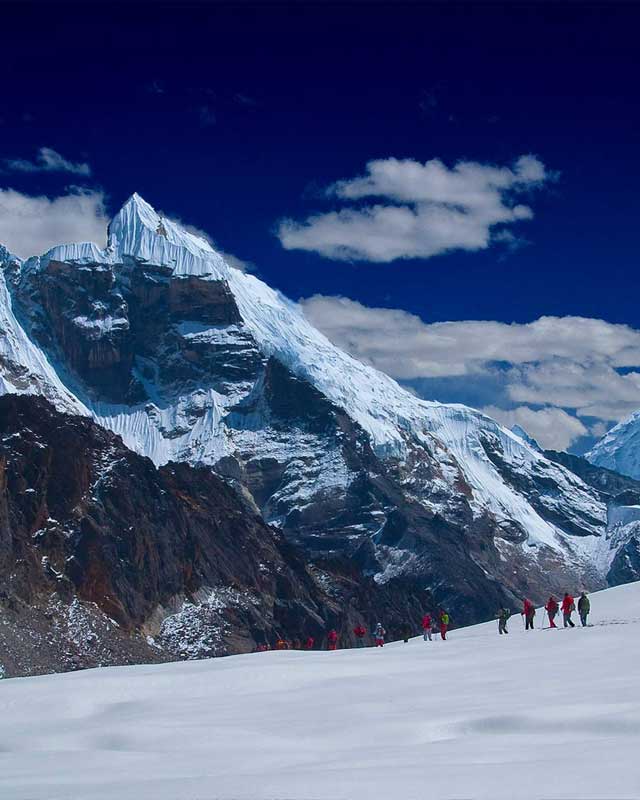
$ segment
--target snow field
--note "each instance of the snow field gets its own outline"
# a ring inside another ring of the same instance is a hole
[[[288,651],[164,665],[113,668],[0,682],[0,796],[5,800],[342,800],[434,799],[627,800],[640,798],[640,679],[640,582],[591,595],[593,627],[540,631],[541,615],[538,611],[535,631],[525,633],[519,614],[509,621],[510,636],[498,636],[496,622],[451,632],[448,642],[423,643],[421,638],[376,649],[305,653]]]

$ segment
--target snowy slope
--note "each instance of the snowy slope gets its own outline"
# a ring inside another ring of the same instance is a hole
[[[51,261],[75,265],[79,269],[112,268],[125,285],[132,280],[132,271],[150,265],[164,269],[174,279],[193,279],[223,283],[230,290],[242,322],[221,334],[249,336],[264,358],[274,357],[300,379],[308,382],[364,429],[378,458],[402,460],[421,447],[437,462],[440,476],[430,480],[428,492],[440,481],[449,499],[459,495],[462,483],[470,487],[470,504],[476,519],[489,512],[499,525],[515,525],[526,534],[523,547],[529,556],[541,544],[568,562],[593,566],[601,582],[613,556],[599,541],[606,527],[606,509],[597,494],[561,466],[547,460],[535,447],[480,413],[467,407],[423,401],[402,389],[394,380],[339,350],[307,321],[299,307],[252,275],[231,268],[207,242],[160,215],[138,195],[133,195],[110,224],[108,245],[103,251],[91,243],[61,245],[23,265],[23,278],[43,271]],[[319,472],[344,492],[354,478],[338,449],[318,456],[323,443],[292,438],[286,441],[271,434],[238,429],[227,424],[232,409],[259,386],[241,382],[226,393],[212,387],[185,388],[171,396],[159,393],[158,386],[142,378],[151,400],[140,404],[114,404],[79,393],[78,407],[88,406],[98,422],[120,434],[129,447],[161,464],[173,460],[212,464],[240,450],[250,449],[255,456],[280,462],[303,452],[321,465]],[[221,332],[213,325],[190,332],[181,327],[180,335],[214,343]],[[57,398],[59,380],[46,363],[43,393]],[[37,376],[42,372],[30,350],[25,356],[28,370]],[[420,498],[431,511],[441,511],[444,505],[425,497]],[[574,537],[561,519],[567,520],[580,534]],[[75,402],[68,391],[61,402]],[[114,329],[113,318],[100,321]],[[258,419],[253,424],[258,431],[265,421]],[[300,489],[302,501],[312,489]]]
[[[40,348],[33,344],[26,334],[13,313],[12,302],[2,270],[0,268],[0,394],[41,394],[47,396],[60,410],[77,414],[88,414],[89,412],[84,406],[64,385],[54,368]],[[0,267],[2,263],[3,253],[0,251]]]
[[[188,798],[250,800],[388,800],[394,796],[406,800],[469,798],[476,800],[634,800],[640,796],[640,686],[636,675],[640,650],[640,583],[592,594],[592,628],[569,630],[540,630],[524,633],[519,616],[511,618],[509,637],[498,637],[494,622],[450,633],[449,641],[398,643],[384,648],[326,653],[275,652],[180,664],[101,669],[72,674],[0,682],[0,795],[8,800],[184,800]]]
[[[593,464],[613,470],[640,480],[640,410],[624,421],[618,424],[600,439],[586,456]]]

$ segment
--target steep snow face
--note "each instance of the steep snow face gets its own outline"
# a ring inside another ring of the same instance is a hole
[[[57,407],[66,412],[85,415],[89,413],[85,406],[65,387],[54,368],[40,348],[33,344],[14,315],[11,299],[3,272],[0,269],[0,394],[36,394],[48,397]],[[0,251],[0,262],[4,254],[8,262],[8,252],[3,247]]]
[[[586,458],[595,465],[613,470],[636,479],[640,479],[640,410],[626,420],[620,423],[613,428],[586,454]]]
[[[303,453],[308,472],[277,491],[303,509],[313,492],[312,485],[346,491],[355,478],[340,446],[308,432],[278,430],[258,401],[267,359],[275,359],[356,422],[366,434],[376,456],[384,462],[407,462],[418,451],[426,453],[434,467],[428,479],[411,485],[411,494],[428,509],[446,515],[461,495],[461,486],[469,487],[471,511],[477,520],[488,512],[499,525],[518,529],[523,551],[534,559],[541,546],[569,562],[592,563],[601,549],[599,539],[606,526],[606,509],[594,491],[558,464],[549,461],[527,441],[471,408],[424,401],[403,390],[394,380],[341,351],[311,325],[298,306],[250,274],[231,268],[209,243],[160,215],[138,195],[132,197],[110,224],[108,246],[103,251],[91,243],[61,245],[23,265],[23,278],[45,272],[51,264],[62,263],[92,273],[111,271],[113,284],[131,289],[134,303],[136,281],[144,274],[150,285],[181,284],[201,292],[203,286],[219,286],[236,316],[217,323],[181,309],[161,362],[136,354],[131,373],[148,398],[145,402],[108,403],[88,391],[80,394],[98,422],[120,434],[127,445],[161,464],[173,459],[211,465],[241,453],[280,464]],[[208,368],[211,352],[222,347],[236,359],[244,351],[242,378],[226,378],[210,385]],[[77,327],[80,318],[85,332],[106,341],[125,325],[97,324],[84,313],[72,317]],[[66,391],[45,358],[46,383]],[[319,471],[308,468],[315,462],[330,465],[321,484]],[[193,370],[198,359],[205,359],[199,378]],[[237,413],[252,402],[258,405],[249,413]],[[42,372],[39,364],[28,362],[34,374]],[[594,568],[601,576],[604,562]],[[118,350],[118,364],[125,358]],[[279,478],[274,472],[275,490]]]

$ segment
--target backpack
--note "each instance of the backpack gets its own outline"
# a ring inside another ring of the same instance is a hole
[[[511,612],[509,608],[504,608],[503,611],[504,612],[503,617],[506,621],[507,620],[510,618],[511,614]]]

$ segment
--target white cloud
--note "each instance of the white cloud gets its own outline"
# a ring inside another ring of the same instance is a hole
[[[403,381],[419,381],[422,395],[449,401],[458,399],[483,407],[500,408],[534,436],[559,448],[564,448],[569,436],[572,441],[586,434],[596,436],[612,423],[621,420],[640,407],[640,331],[625,325],[615,325],[602,320],[577,317],[542,317],[528,324],[508,324],[492,321],[472,321],[425,323],[418,317],[400,309],[370,308],[346,298],[316,296],[300,301],[308,318],[334,342],[362,360]],[[546,423],[549,435],[539,433]],[[587,430],[587,418],[593,418]]]
[[[44,196],[30,196],[9,188],[5,189],[0,188],[0,240],[10,251],[23,258],[42,254],[55,245],[68,242],[92,241],[101,246],[106,245],[106,230],[109,219],[106,213],[104,193],[72,188],[64,195],[52,198]]]
[[[493,406],[486,406],[480,410],[510,429],[517,423],[545,449],[552,449],[565,450],[577,439],[589,432],[583,423],[577,418],[558,408],[549,407],[536,410],[523,406],[512,409],[504,409]]]
[[[287,218],[279,224],[278,235],[284,248],[310,250],[335,260],[362,260],[384,262],[405,258],[427,258],[455,249],[474,251],[487,248],[493,242],[508,239],[512,245],[518,239],[512,234],[506,238],[507,226],[533,217],[531,207],[515,202],[516,196],[542,186],[554,177],[536,157],[529,155],[518,158],[511,168],[463,161],[450,168],[437,159],[422,163],[409,159],[401,160],[392,158],[369,161],[366,176],[337,182],[326,191],[329,196],[356,202],[371,198],[383,198],[383,202],[346,208],[312,216],[302,223]]]
[[[56,151],[50,148],[42,147],[38,151],[35,161],[30,161],[22,159],[5,159],[3,163],[8,170],[33,173],[34,172],[64,172],[82,176],[88,176],[92,173],[89,164],[83,163],[71,162]]]

